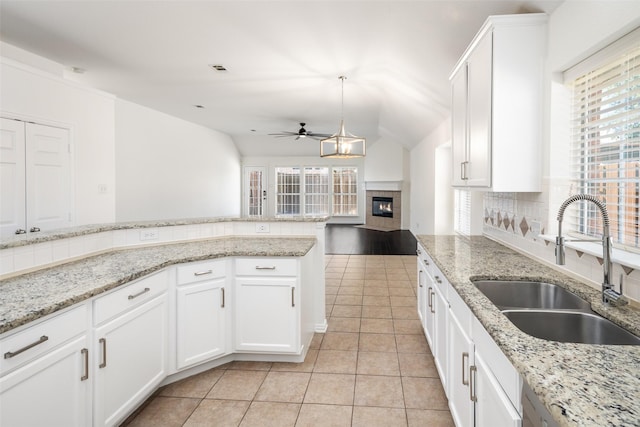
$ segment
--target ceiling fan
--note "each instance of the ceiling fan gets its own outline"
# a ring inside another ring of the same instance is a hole
[[[332,136],[329,134],[325,134],[315,133],[311,131],[306,130],[305,127],[306,123],[300,122],[300,126],[301,126],[299,130],[295,132],[285,131],[278,133],[274,133],[268,134],[277,137],[287,137],[296,136],[295,141],[306,137],[318,140]]]

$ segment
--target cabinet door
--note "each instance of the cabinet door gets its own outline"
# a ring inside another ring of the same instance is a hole
[[[452,186],[466,186],[466,181],[465,175],[467,166],[467,159],[468,155],[467,150],[467,130],[468,132],[467,123],[467,64],[463,65],[451,81],[452,87],[452,156],[453,160],[452,167]]]
[[[474,406],[471,400],[470,389],[470,368],[474,363],[474,347],[473,343],[470,339],[467,331],[463,328],[453,312],[450,312],[449,317],[448,342],[449,340],[449,368],[448,395],[450,410],[456,426],[462,427],[473,426],[474,420]]]
[[[242,351],[296,353],[300,352],[299,337],[300,333],[299,318],[299,299],[297,282],[296,278],[265,278],[252,277],[248,278],[236,278],[235,287],[235,350]]]
[[[417,309],[419,318],[423,328],[426,334],[426,326],[425,322],[427,314],[427,274],[426,269],[420,260],[418,263],[418,276],[417,299]]]
[[[179,369],[225,354],[227,349],[226,344],[226,330],[227,326],[226,317],[229,302],[225,287],[226,279],[219,279],[197,284],[178,287],[177,292],[177,368]]]
[[[1,185],[0,198],[0,237],[6,237],[14,235],[19,230],[26,232],[25,169],[25,132],[24,123],[19,121],[1,118],[0,123],[0,181]]]
[[[426,278],[425,283],[426,291],[425,296],[426,302],[424,324],[425,334],[433,355],[435,356],[436,352],[435,331],[435,284],[430,274],[426,271],[425,278]]]
[[[35,427],[48,426],[55,427],[90,426],[90,402],[91,394],[87,342],[86,336],[82,336],[40,357],[0,379],[0,425],[5,426]]]
[[[95,377],[94,426],[113,425],[121,421],[166,377],[167,345],[167,296],[164,294],[132,310],[96,329],[95,336],[96,361],[99,365]]]
[[[480,41],[470,56],[468,62],[468,161],[466,172],[468,186],[491,187],[491,151],[492,111],[492,33],[488,32]]]
[[[476,407],[475,412],[476,421],[475,427],[492,427],[496,426],[513,427],[520,427],[523,419],[513,406],[496,379],[489,370],[481,355],[476,352],[474,361],[475,369],[472,376],[472,392]]]
[[[434,357],[436,366],[445,392],[447,391],[448,369],[448,350],[447,341],[449,314],[449,305],[441,290],[444,283],[436,285],[434,300],[433,304],[435,308],[435,350]],[[434,278],[441,281],[442,279],[437,276]]]

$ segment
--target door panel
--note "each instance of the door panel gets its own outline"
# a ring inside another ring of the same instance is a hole
[[[18,229],[26,230],[25,174],[25,128],[23,122],[2,118],[0,124],[0,237],[13,236]]]
[[[266,172],[264,167],[244,167],[244,195],[245,216],[263,216],[266,208],[267,194]]]

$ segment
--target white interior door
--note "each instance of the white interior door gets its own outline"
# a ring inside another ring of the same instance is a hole
[[[24,122],[9,119],[1,118],[0,123],[0,237],[7,237],[15,234],[20,230],[26,231],[25,169],[25,129]]]
[[[47,230],[66,227],[71,225],[71,214],[70,203],[71,199],[70,182],[70,141],[68,129],[59,128],[37,124],[26,123],[26,165],[27,225],[30,231]]]
[[[244,168],[244,216],[263,216],[265,212],[267,201],[267,179],[265,167],[250,167],[248,166]]]

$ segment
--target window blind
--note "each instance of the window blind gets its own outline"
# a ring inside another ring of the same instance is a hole
[[[468,237],[471,233],[471,195],[469,190],[454,189],[454,231],[459,234]]]
[[[572,82],[573,98],[571,109],[571,161],[574,192],[594,195],[606,205],[609,215],[612,240],[623,247],[639,248],[640,168],[640,42],[636,41],[622,53],[617,52],[614,59],[578,77]],[[602,235],[602,219],[595,205],[586,201],[570,205],[565,214],[567,229],[584,235],[598,237]]]

